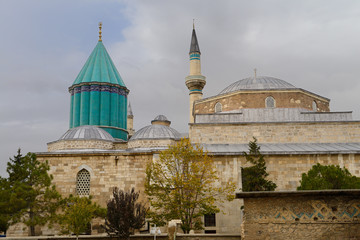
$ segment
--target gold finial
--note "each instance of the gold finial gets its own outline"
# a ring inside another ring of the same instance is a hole
[[[102,30],[101,32],[102,26],[102,22],[99,22],[99,41],[102,41]]]
[[[195,27],[194,23],[195,19],[193,19],[193,29],[195,29]]]
[[[255,67],[254,72],[254,77],[256,80],[256,76],[257,70]]]

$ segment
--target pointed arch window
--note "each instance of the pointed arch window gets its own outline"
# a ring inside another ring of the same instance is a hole
[[[276,103],[275,99],[271,96],[268,96],[265,100],[266,109],[267,108],[275,108],[276,104]]]
[[[79,196],[89,196],[90,194],[90,172],[85,169],[83,169],[78,172],[76,180],[76,194]]]
[[[313,111],[317,111],[317,105],[316,101],[313,101],[312,103],[312,107]]]
[[[215,105],[215,113],[222,112],[222,104],[219,102],[218,101]]]

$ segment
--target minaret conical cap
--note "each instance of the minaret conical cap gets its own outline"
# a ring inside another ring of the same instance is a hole
[[[132,108],[129,100],[127,110],[128,115],[127,113],[128,116],[133,116]]]
[[[190,50],[189,54],[190,53],[195,52],[199,52],[200,54],[200,50],[196,34],[195,29],[194,27],[193,29],[191,41]]]

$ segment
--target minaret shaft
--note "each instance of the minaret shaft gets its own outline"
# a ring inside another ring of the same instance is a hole
[[[190,75],[201,75],[201,64],[200,60],[191,60],[190,63]]]

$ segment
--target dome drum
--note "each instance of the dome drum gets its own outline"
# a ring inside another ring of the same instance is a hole
[[[70,129],[64,134],[56,141],[48,143],[48,150],[51,151],[67,150],[76,149],[113,149],[114,144],[115,140],[107,131],[98,127],[89,125],[84,125],[86,126],[82,126]]]

